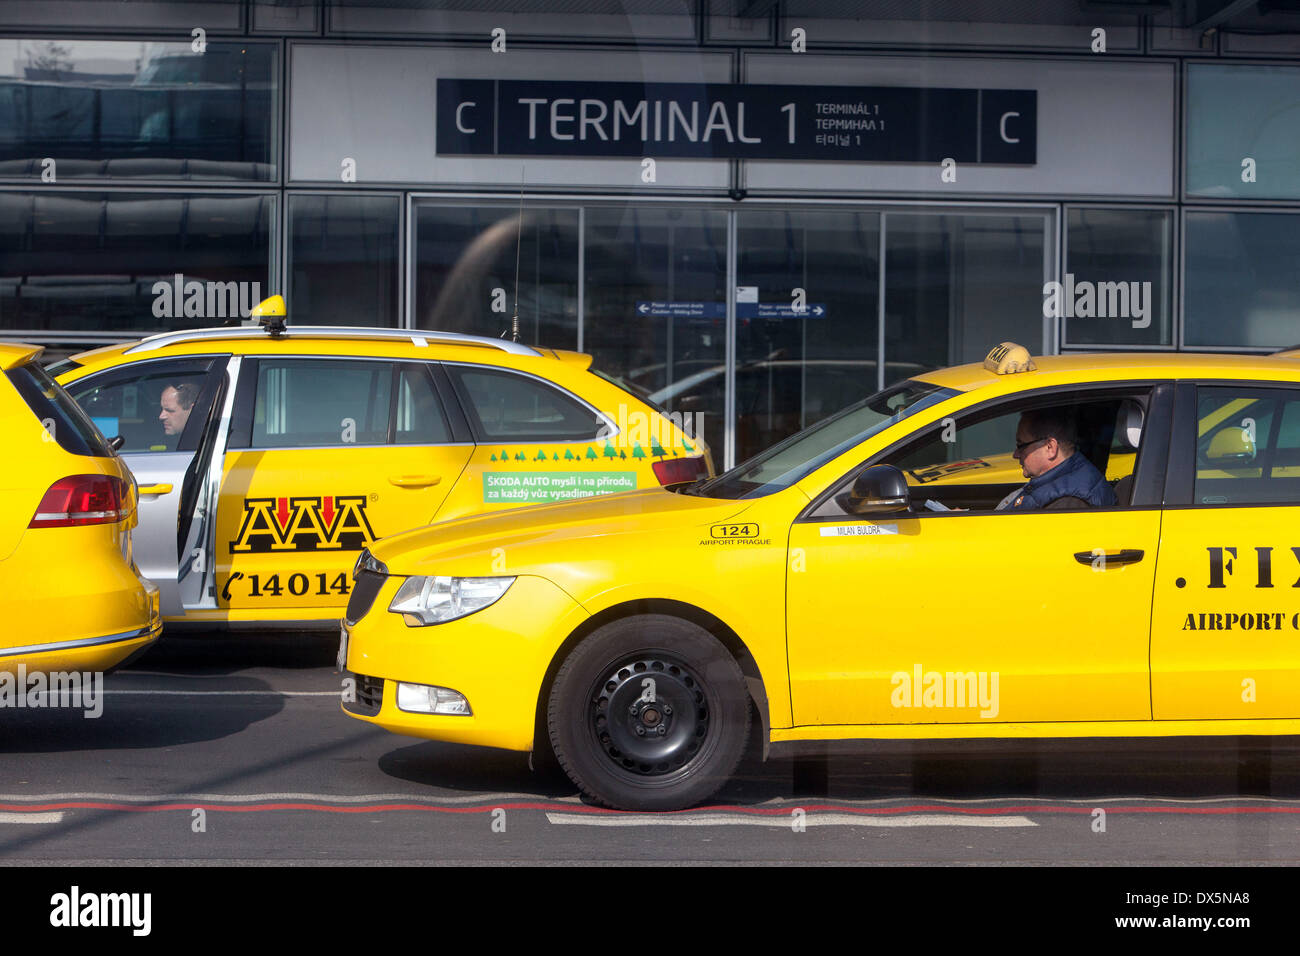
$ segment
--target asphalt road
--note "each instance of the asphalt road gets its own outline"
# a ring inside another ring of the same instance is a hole
[[[1176,740],[1141,744],[1088,741],[944,748],[901,742],[863,753],[768,761],[748,757],[738,776],[709,806],[665,816],[615,813],[585,804],[562,774],[530,771],[526,755],[401,738],[347,717],[339,709],[333,637],[170,638],[128,670],[108,676],[103,716],[87,720],[78,709],[0,710],[0,864],[209,863],[666,863],[699,862],[918,864],[1293,864],[1300,862],[1300,739]]]

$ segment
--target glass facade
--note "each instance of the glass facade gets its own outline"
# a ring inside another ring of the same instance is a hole
[[[1300,179],[1295,176],[1296,158],[1300,153],[1300,68],[1258,65],[1189,64],[1187,75],[1187,194],[1194,197],[1256,199],[1300,199]]]
[[[1069,346],[1095,345],[1164,346],[1173,345],[1174,217],[1172,210],[1155,210],[1070,207],[1066,219],[1066,250],[1064,274],[1073,276],[1074,302],[1064,318],[1065,343]],[[1082,310],[1073,307],[1086,288],[1094,295],[1092,306]]]
[[[62,39],[0,39],[0,177],[42,177],[42,181],[139,179],[271,181],[277,177],[273,137],[277,84],[277,48],[274,44],[210,42],[198,53],[187,43],[172,43]]]
[[[413,325],[418,328],[492,336],[510,332],[517,312],[521,340],[544,343],[554,348],[577,349],[578,323],[579,210],[527,204],[523,207],[506,205],[474,206],[421,202],[415,205]]]
[[[114,31],[98,31],[90,3],[14,4],[14,35],[0,41],[0,335],[71,347],[174,329],[239,321],[260,297],[284,291],[293,322],[438,329],[520,340],[592,353],[595,367],[702,429],[720,465],[747,457],[872,391],[934,367],[981,359],[991,344],[1012,339],[1041,352],[1095,348],[1268,350],[1300,341],[1300,187],[1290,172],[1299,153],[1300,66],[1216,60],[1214,50],[1146,58],[1133,22],[1111,37],[1136,68],[1165,68],[1185,89],[1180,117],[1174,88],[1143,91],[1143,117],[1169,115],[1140,155],[1168,155],[1168,178],[1144,176],[1081,139],[1056,186],[1044,190],[1053,99],[1085,82],[1072,60],[1039,58],[1041,79],[1025,80],[1023,49],[1057,50],[1068,24],[1046,14],[1008,34],[994,21],[944,22],[935,34],[991,53],[957,58],[916,48],[935,72],[925,86],[1037,86],[1040,154],[1024,190],[980,185],[980,176],[1009,176],[1016,169],[969,165],[939,194],[929,172],[905,189],[906,164],[863,166],[864,183],[846,186],[844,162],[664,160],[653,183],[635,161],[576,158],[556,174],[552,159],[448,157],[434,143],[436,79],[470,74],[489,19],[530,43],[490,77],[582,80],[587,59],[625,55],[607,40],[653,39],[660,48],[627,52],[628,81],[725,82],[737,72],[755,77],[789,17],[819,19],[796,3],[763,20],[736,3],[590,3],[580,15],[522,2],[484,8],[458,3],[229,4],[213,3],[210,37],[188,43],[187,4],[153,4],[158,31],[132,2]],[[838,5],[813,25],[843,24],[846,50],[879,28],[881,43],[906,48],[907,24]],[[797,83],[850,82],[847,53],[809,63]],[[401,61],[391,102],[374,102],[374,69]],[[350,157],[357,138],[402,162]],[[1133,74],[1118,69],[1097,91],[1130,90]],[[863,57],[862,70],[891,70],[889,58]],[[289,156],[328,159],[295,174]],[[1060,316],[1047,308],[1051,283],[1060,283]],[[309,115],[294,94],[320,87]],[[1104,116],[1073,115],[1080,131],[1105,122]],[[911,84],[886,71],[870,82]],[[1168,143],[1186,142],[1180,168]]]
[[[82,193],[51,191],[43,193],[0,192],[0,335],[37,333],[32,338],[61,337],[87,341],[113,334],[119,339],[157,331],[237,323],[270,290],[270,244],[276,206],[275,196],[240,194],[206,195],[118,192]]]
[[[289,194],[289,296],[295,320],[303,324],[396,326],[399,322],[399,249],[400,199],[395,196],[365,196]]]
[[[1300,342],[1300,217],[1294,214],[1196,211],[1186,213],[1185,344],[1190,347],[1279,349]]]

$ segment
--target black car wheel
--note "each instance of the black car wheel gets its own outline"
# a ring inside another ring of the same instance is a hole
[[[609,623],[590,634],[560,667],[548,702],[548,725],[555,756],[576,785],[593,799],[617,809],[670,810],[691,806],[711,796],[729,779],[744,753],[750,723],[749,700],[742,672],[727,650],[707,631],[689,622],[666,615],[643,615]]]

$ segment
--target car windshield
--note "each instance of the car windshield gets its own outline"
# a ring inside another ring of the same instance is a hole
[[[687,493],[709,497],[738,499],[760,497],[788,488],[824,464],[896,422],[958,394],[954,390],[910,379],[847,407],[828,418],[786,439],[712,480],[687,489]]]

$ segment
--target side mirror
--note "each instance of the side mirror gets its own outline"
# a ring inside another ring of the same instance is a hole
[[[1254,461],[1256,449],[1245,429],[1233,426],[1219,431],[1212,438],[1206,453],[1206,459],[1211,462],[1232,462],[1237,463]]]
[[[910,511],[910,492],[902,471],[892,465],[878,465],[865,470],[857,477],[842,503],[848,512],[855,515],[885,514]]]

